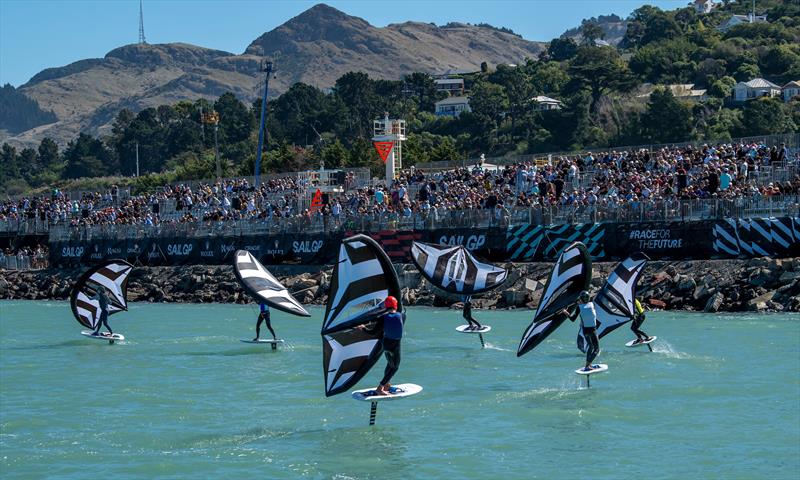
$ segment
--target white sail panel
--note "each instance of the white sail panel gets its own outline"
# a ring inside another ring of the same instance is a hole
[[[508,270],[493,265],[479,262],[464,246],[447,246],[413,242],[412,246],[411,255],[413,261],[423,276],[435,286],[451,293],[471,295],[487,291],[497,287],[505,281],[508,275]]]
[[[309,313],[292,295],[248,250],[237,250],[234,255],[234,272],[241,285],[257,302],[266,304],[281,311],[300,316],[309,317]]]

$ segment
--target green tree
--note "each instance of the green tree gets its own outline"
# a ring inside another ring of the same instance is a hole
[[[650,96],[646,112],[642,116],[642,127],[648,140],[659,143],[678,142],[691,138],[693,118],[689,107],[674,97],[670,90],[663,88],[657,88]]]
[[[404,84],[406,89],[416,100],[419,110],[428,111],[433,111],[435,102],[437,101],[436,85],[432,76],[425,73],[416,72],[404,77]]]
[[[583,38],[583,43],[586,45],[594,45],[595,40],[597,40],[605,38],[605,33],[603,29],[595,22],[589,21],[585,21],[581,27],[581,34]]]
[[[568,73],[572,77],[566,89],[573,92],[583,89],[589,89],[592,98],[591,111],[595,111],[597,103],[602,95],[614,91],[628,91],[636,84],[635,80],[627,66],[613,47],[581,47],[576,56],[570,63]]]
[[[327,144],[322,148],[320,155],[321,158],[324,162],[326,168],[339,168],[344,166],[348,160],[348,151],[338,139],[335,139],[334,141]]]
[[[547,55],[551,61],[564,61],[569,60],[577,54],[578,45],[572,38],[566,37],[568,38],[554,38],[549,44],[547,50]]]
[[[66,167],[64,173],[64,178],[76,178],[102,176],[108,174],[108,164],[112,153],[108,150],[103,142],[82,132],[76,139],[70,142],[64,152],[64,157],[66,161]]]
[[[455,161],[464,158],[457,149],[454,141],[449,137],[444,137],[436,147],[430,152],[430,161],[436,162],[437,161]]]
[[[797,131],[798,127],[794,122],[790,113],[782,101],[777,98],[763,97],[746,102],[743,111],[742,126],[744,130],[740,133],[744,136],[785,133]]]
[[[252,131],[257,128],[253,118],[248,108],[231,93],[229,91],[218,98],[214,105],[214,110],[220,115],[219,132],[219,136],[220,142],[229,143],[234,143],[243,141],[249,138]]]

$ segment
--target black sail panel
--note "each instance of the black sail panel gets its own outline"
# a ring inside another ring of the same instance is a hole
[[[332,396],[347,390],[358,382],[378,360],[382,352],[383,325],[379,318],[387,311],[383,306],[384,299],[390,295],[398,299],[398,310],[402,311],[399,281],[390,259],[374,240],[364,235],[357,235],[343,240],[340,247],[338,260],[334,268],[321,332],[323,343],[323,364],[326,396]],[[362,330],[359,326],[367,327]]]
[[[559,327],[567,317],[560,313],[563,309],[574,307],[581,291],[588,289],[591,281],[592,271],[591,259],[584,245],[579,242],[575,242],[563,250],[554,265],[545,287],[533,321],[524,332],[516,356],[521,356],[534,348]]]
[[[276,309],[295,315],[309,317],[309,313],[273,275],[249,252],[245,250],[237,250],[234,255],[234,273],[245,291],[259,303],[264,303]]]
[[[411,255],[413,261],[423,276],[433,285],[451,293],[471,295],[487,291],[496,288],[506,280],[509,272],[505,269],[477,261],[473,255],[463,246],[447,246],[414,242],[412,246]]]

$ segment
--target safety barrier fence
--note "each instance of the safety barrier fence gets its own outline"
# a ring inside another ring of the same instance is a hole
[[[472,209],[456,210],[432,209],[426,213],[415,213],[408,217],[397,213],[338,216],[316,214],[310,217],[286,217],[258,218],[221,221],[197,221],[181,223],[163,223],[155,225],[132,225],[106,224],[73,226],[67,225],[53,225],[50,230],[50,241],[99,238],[132,239],[154,237],[188,237],[268,235],[273,234],[315,234],[348,231],[373,232],[388,230],[431,230],[453,228],[474,228],[503,227],[524,224],[544,225],[555,224],[609,223],[632,222],[666,222],[736,218],[765,217],[791,217],[800,215],[800,195],[786,195],[768,197],[723,199],[659,200],[618,203],[600,203],[593,205],[561,205],[488,209]]]
[[[15,255],[10,255],[0,254],[0,269],[11,270],[31,270],[44,269],[48,267],[48,255],[44,254],[26,255],[19,254]]]

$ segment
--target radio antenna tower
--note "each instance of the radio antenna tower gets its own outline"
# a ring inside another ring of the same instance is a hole
[[[145,37],[144,28],[143,15],[142,0],[140,0],[140,4],[139,27],[139,38],[138,43],[141,44],[147,44]]]

